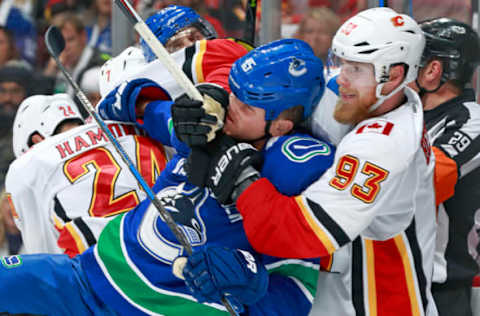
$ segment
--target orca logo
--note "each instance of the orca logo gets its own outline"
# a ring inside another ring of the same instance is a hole
[[[306,65],[305,61],[302,60],[297,58],[294,58],[290,63],[288,71],[292,76],[297,77],[304,75],[307,71]]]
[[[161,200],[166,210],[170,212],[172,218],[180,227],[185,232],[187,237],[192,245],[195,244],[202,243],[205,239],[205,225],[199,214],[199,210],[204,203],[208,196],[208,191],[197,188],[190,191],[184,189],[184,183],[177,187],[177,189],[174,195],[164,196],[162,191]]]

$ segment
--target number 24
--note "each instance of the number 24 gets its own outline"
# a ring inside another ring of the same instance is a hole
[[[380,183],[384,181],[388,176],[389,172],[386,170],[368,161],[364,163],[361,172],[369,177],[365,181],[363,185],[353,184],[351,188],[351,193],[354,197],[363,201],[366,203],[371,203],[374,201],[380,190]],[[333,187],[339,190],[345,190],[352,182],[356,174],[360,164],[359,160],[355,157],[349,155],[345,155],[339,161],[336,170],[336,176],[330,180],[329,184]]]

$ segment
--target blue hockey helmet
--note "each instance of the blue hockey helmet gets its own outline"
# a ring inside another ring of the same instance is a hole
[[[269,121],[277,118],[280,113],[287,109],[300,105],[304,107],[304,119],[310,115],[323,93],[325,86],[325,82],[323,74],[323,63],[314,53],[312,49],[306,42],[296,39],[281,39],[259,47],[237,60],[232,66],[229,77],[230,89],[238,99],[249,105],[262,108],[266,111],[265,120]]]
[[[169,39],[186,27],[196,27],[207,39],[216,38],[217,36],[216,32],[211,24],[200,16],[192,9],[188,7],[176,5],[170,5],[150,16],[146,21],[147,25],[164,46],[166,45]],[[156,58],[155,54],[151,50],[147,43],[142,38],[140,42],[146,61],[150,62]]]

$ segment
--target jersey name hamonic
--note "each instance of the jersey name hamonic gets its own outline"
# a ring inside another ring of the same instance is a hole
[[[30,253],[59,253],[64,252],[72,256],[83,251],[91,245],[95,244],[100,232],[107,222],[114,216],[134,208],[140,201],[146,197],[126,166],[100,129],[94,124],[87,124],[50,138],[35,146],[28,152],[20,157],[11,165],[7,177],[6,188],[10,195],[16,214],[15,220],[22,233],[26,249]],[[108,127],[116,137],[148,184],[152,187],[166,163],[166,155],[162,145],[144,136],[131,125],[109,122]]]

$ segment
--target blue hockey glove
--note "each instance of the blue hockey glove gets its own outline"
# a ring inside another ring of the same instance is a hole
[[[235,305],[239,304],[249,305],[254,304],[263,297],[266,293],[268,285],[268,274],[263,264],[256,259],[250,252],[243,250],[235,250],[217,246],[208,246],[200,250],[195,252],[190,256],[183,271],[183,275],[186,283],[193,295],[199,302],[219,302],[223,294]]]
[[[136,109],[137,101],[141,94],[148,94],[149,99],[170,99],[170,96],[158,84],[151,80],[143,78],[129,81],[126,81],[119,85],[102,99],[97,107],[99,115],[104,119],[111,120],[135,123],[137,118],[136,115]]]

